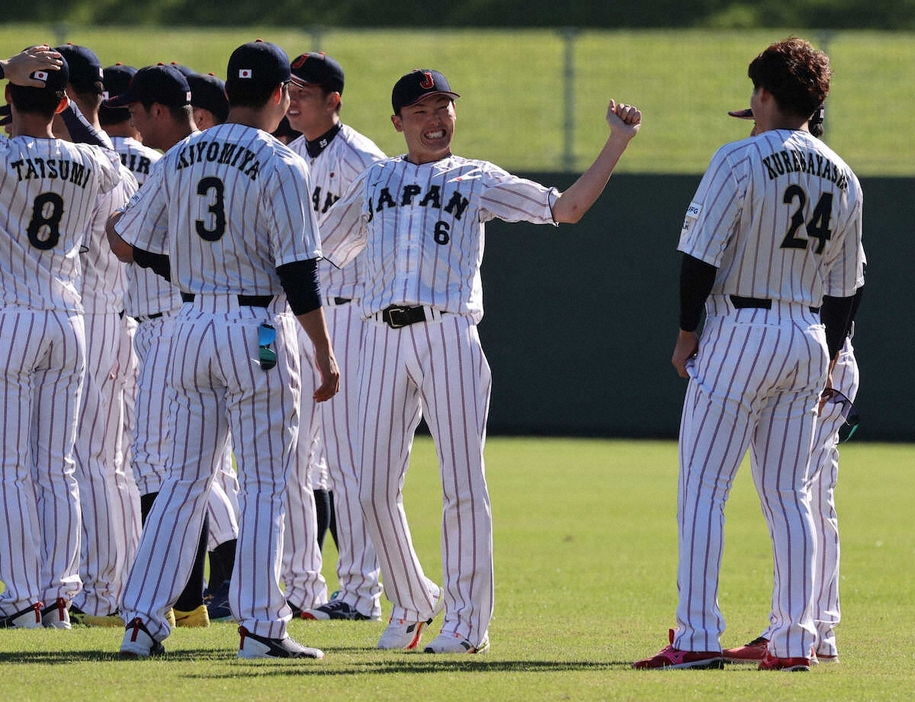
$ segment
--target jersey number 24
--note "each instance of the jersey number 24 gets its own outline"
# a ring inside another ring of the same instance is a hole
[[[807,194],[802,187],[796,184],[792,184],[785,191],[783,199],[784,204],[790,205],[797,201],[797,206],[792,215],[789,229],[781,244],[781,249],[807,249],[810,240],[815,239],[819,241],[814,253],[822,254],[827,241],[831,238],[832,231],[830,225],[832,214],[833,194],[829,192],[823,192],[813,210],[810,221],[805,223],[804,211],[808,198]],[[806,233],[806,239],[803,235],[802,227]]]

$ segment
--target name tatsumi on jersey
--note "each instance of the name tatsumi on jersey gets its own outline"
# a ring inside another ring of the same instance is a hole
[[[248,149],[237,144],[202,140],[181,148],[175,170],[180,170],[201,162],[216,162],[234,167],[255,181],[261,166],[256,154]]]
[[[813,151],[805,151],[790,149],[785,149],[762,158],[762,162],[765,166],[770,180],[775,180],[778,176],[796,172],[808,173],[835,183],[839,188],[845,190],[848,186],[847,175],[832,162],[821,154]]]
[[[40,158],[24,158],[8,164],[17,171],[18,181],[37,179],[57,179],[70,182],[82,188],[86,187],[92,176],[92,170],[84,165],[66,160],[51,158],[46,159]]]

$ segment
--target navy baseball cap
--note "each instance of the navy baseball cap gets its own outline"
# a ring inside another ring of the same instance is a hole
[[[754,119],[752,111],[750,108],[739,110],[733,110],[728,112],[728,115],[736,118],[743,119]]]
[[[127,89],[133,77],[137,72],[137,68],[127,65],[117,63],[103,69],[103,83],[105,90],[103,94],[105,101],[124,93]]]
[[[291,62],[291,79],[293,83],[303,84],[314,84],[319,85],[333,92],[343,93],[344,85],[344,74],[342,68],[337,61],[327,56],[322,52],[311,52],[300,55]]]
[[[89,48],[69,43],[55,48],[65,59],[69,67],[69,81],[78,92],[92,92],[96,90],[101,90],[97,85],[103,83],[104,74],[102,65],[97,55]]]
[[[196,74],[196,71],[182,64],[173,61],[168,64],[175,68],[180,72],[186,77]]]
[[[34,89],[40,90],[63,91],[70,80],[69,67],[65,58],[58,70],[41,70],[35,71],[30,74],[31,79],[40,81],[45,84],[43,88],[39,88],[35,86],[30,86]]]
[[[397,80],[392,92],[392,104],[395,115],[399,113],[401,108],[412,105],[430,95],[439,94],[448,95],[453,101],[461,96],[453,91],[444,75],[438,71],[427,69],[416,69]]]
[[[225,83],[213,74],[195,74],[188,75],[186,79],[191,91],[191,106],[205,109],[212,113],[218,121],[225,122],[229,113],[229,103],[225,90]]]
[[[134,102],[151,103],[158,103],[173,107],[181,107],[191,104],[191,92],[187,80],[176,68],[159,64],[155,66],[149,66],[138,70],[131,80],[126,91],[104,102],[105,106],[113,108],[126,106]]]
[[[235,85],[242,85],[248,82],[252,84],[275,85],[288,82],[292,78],[288,56],[280,47],[268,42],[258,40],[238,47],[229,58],[226,83],[228,87]]]
[[[0,126],[6,126],[12,122],[11,107],[9,104],[5,104],[0,107]]]

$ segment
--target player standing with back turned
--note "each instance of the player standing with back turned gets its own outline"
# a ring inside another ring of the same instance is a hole
[[[299,357],[295,325],[302,324],[314,345],[322,382],[313,395],[316,401],[328,400],[338,390],[339,376],[321,309],[316,269],[320,253],[315,216],[309,205],[307,164],[271,136],[288,108],[289,58],[278,46],[258,40],[237,48],[229,58],[226,85],[230,106],[229,121],[180,141],[167,153],[137,199],[114,228],[134,248],[134,261],[160,269],[164,263],[185,301],[176,320],[170,357],[171,451],[167,475],[146,522],[136,558],[126,584],[121,609],[128,623],[120,650],[123,656],[150,656],[164,652],[161,642],[171,631],[164,615],[187,581],[217,461],[231,427],[241,490],[237,557],[231,580],[230,603],[241,634],[238,656],[244,658],[322,658],[323,652],[295,643],[285,632],[291,615],[278,581],[284,510],[283,500],[298,428]]]
[[[758,135],[724,146],[715,155],[688,209],[678,248],[684,253],[680,281],[680,331],[671,361],[681,376],[689,379],[680,427],[679,550],[677,629],[670,632],[670,644],[656,655],[633,663],[635,668],[721,668],[723,660],[720,638],[725,623],[716,598],[723,543],[724,503],[737,470],[749,446],[753,477],[769,528],[774,552],[773,624],[767,652],[759,667],[768,670],[808,670],[815,633],[812,617],[814,530],[806,485],[819,398],[847,333],[855,291],[864,282],[861,231],[862,194],[856,176],[838,155],[809,133],[808,121],[827,96],[831,73],[828,58],[805,41],[792,38],[770,46],[750,63],[748,73],[754,87],[750,103]],[[700,342],[696,332],[704,304],[707,318]]]

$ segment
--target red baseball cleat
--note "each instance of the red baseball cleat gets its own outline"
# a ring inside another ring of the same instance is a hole
[[[664,648],[655,655],[651,657],[634,662],[631,666],[636,669],[720,669],[724,667],[724,659],[721,652],[715,651],[689,651],[678,649],[673,646],[674,630],[670,629],[669,634],[670,645]]]
[[[725,661],[731,663],[757,663],[761,661],[765,658],[767,651],[768,639],[764,637],[759,637],[743,646],[728,649],[724,649],[723,656]]]
[[[764,658],[759,664],[759,670],[778,670],[788,672],[808,672],[810,668],[810,659],[806,658],[781,658],[773,656],[767,652]]]

